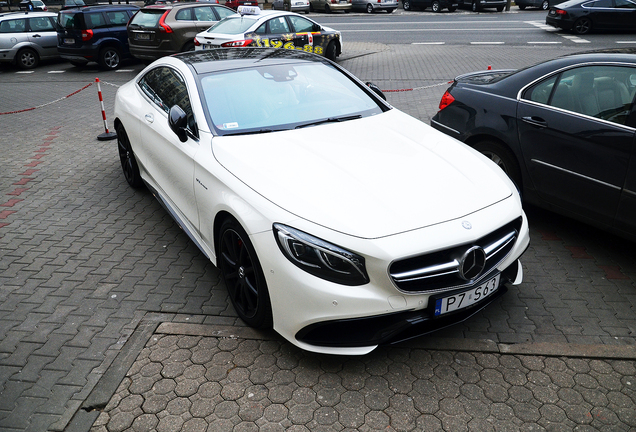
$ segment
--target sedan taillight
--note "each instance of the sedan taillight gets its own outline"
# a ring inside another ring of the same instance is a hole
[[[568,13],[564,10],[560,9],[556,9],[555,13],[558,15],[561,15],[566,16],[567,14]]]
[[[252,39],[245,39],[247,40],[242,40],[227,42],[226,42],[220,45],[223,47],[245,47],[250,45],[253,41]]]
[[[449,105],[455,101],[455,98],[448,92],[450,91],[446,91],[443,95],[439,104],[439,109],[440,111],[444,109],[449,106]]]

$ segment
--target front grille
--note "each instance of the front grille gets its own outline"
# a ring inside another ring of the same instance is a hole
[[[520,218],[481,238],[474,242],[449,249],[394,262],[389,269],[390,276],[397,287],[402,291],[412,293],[419,292],[434,293],[472,286],[492,275],[494,270],[508,255],[514,246],[520,230],[522,222]],[[484,269],[472,280],[467,280],[461,276],[460,267],[461,260],[468,250],[474,247],[480,247],[484,251],[486,260]]]

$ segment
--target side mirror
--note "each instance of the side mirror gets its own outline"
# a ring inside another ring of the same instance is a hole
[[[386,97],[383,93],[381,89],[376,85],[370,82],[369,82],[364,83],[374,92],[384,100],[386,101]]]
[[[322,31],[322,29],[321,25],[317,24],[313,24],[312,32],[313,31],[315,32]]]
[[[175,105],[170,108],[169,113],[169,125],[171,129],[178,137],[181,142],[187,142],[187,115],[183,109],[177,105]]]

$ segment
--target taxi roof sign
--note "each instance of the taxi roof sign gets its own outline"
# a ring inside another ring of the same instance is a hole
[[[258,15],[261,11],[259,7],[257,6],[250,6],[240,5],[242,6],[238,6],[237,11],[240,15]]]

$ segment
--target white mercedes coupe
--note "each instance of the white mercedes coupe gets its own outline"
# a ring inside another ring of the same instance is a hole
[[[261,328],[272,327],[289,342],[308,351],[336,354],[366,354],[377,346],[415,337],[469,318],[506,291],[505,285],[522,283],[522,266],[518,260],[529,244],[528,224],[515,186],[498,166],[474,150],[387,104],[379,87],[364,83],[336,64],[318,55],[301,51],[267,48],[219,48],[160,58],[116,92],[115,120],[120,160],[126,180],[133,188],[146,185],[207,257],[219,268],[236,313],[248,325]]]

